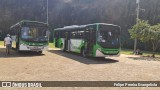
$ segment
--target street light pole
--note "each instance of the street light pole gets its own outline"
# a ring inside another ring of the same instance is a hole
[[[140,0],[137,0],[137,5],[138,3],[137,8],[137,25],[138,23],[139,15],[140,7],[140,3],[139,5]]]
[[[137,0],[136,3],[138,4],[137,7],[137,15],[136,22],[138,25],[139,16],[140,4],[139,5],[140,0]],[[134,43],[134,53],[136,51],[137,45],[137,38],[135,38]]]
[[[47,1],[47,25],[48,23],[48,0]]]
[[[47,1],[47,24],[49,24],[48,15],[49,17],[48,13],[49,15],[48,10],[48,0]],[[48,37],[48,41],[49,39],[50,31],[48,29],[46,33]]]

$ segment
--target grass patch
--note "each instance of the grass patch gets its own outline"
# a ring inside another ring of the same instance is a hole
[[[143,52],[145,56],[146,56],[150,55],[151,57],[152,53],[153,52],[145,51]],[[156,55],[160,57],[160,52],[156,52],[155,56]]]
[[[131,55],[133,54],[133,50],[129,49],[122,49],[121,52],[122,54]]]
[[[133,55],[133,50],[129,49],[122,49],[121,52],[123,54],[129,55]],[[152,52],[150,51],[142,51],[144,57],[145,56],[151,56],[152,54]],[[156,54],[156,56],[160,57],[160,52],[156,52],[155,56]]]
[[[0,41],[0,46],[3,46],[4,45],[4,41]]]
[[[49,43],[49,48],[55,48],[54,43]]]

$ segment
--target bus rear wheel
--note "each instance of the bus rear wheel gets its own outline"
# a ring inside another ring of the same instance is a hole
[[[65,49],[65,47],[62,43],[60,47],[63,52],[67,51]]]

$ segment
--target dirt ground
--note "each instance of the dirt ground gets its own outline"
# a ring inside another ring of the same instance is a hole
[[[81,57],[79,54],[64,52],[59,51],[61,50],[55,49],[51,49],[47,51],[45,51],[40,55],[34,52],[28,52],[18,53],[14,51],[11,51],[11,55],[7,55],[6,56],[4,47],[0,46],[0,81],[160,81],[160,63],[159,59],[148,58],[137,56],[127,55],[123,55],[123,54],[119,57],[112,57],[104,59],[105,58],[85,58]],[[27,89],[34,90],[52,90],[54,89],[59,90],[63,89],[64,90],[83,90],[81,89],[90,90],[114,90],[118,89],[122,90],[124,89],[129,90],[126,88],[80,88],[72,87],[70,88],[24,88],[22,89],[29,90]],[[130,88],[128,89],[135,90],[156,90],[160,89],[160,88]],[[14,88],[6,88],[8,89],[2,88],[5,90],[11,90]],[[23,88],[17,88],[13,90],[18,90]],[[1,87],[0,90],[2,89]]]

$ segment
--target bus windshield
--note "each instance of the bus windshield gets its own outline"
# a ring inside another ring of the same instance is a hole
[[[38,27],[34,26],[30,27],[25,26],[21,28],[21,38],[26,41],[35,42],[44,42],[48,41],[49,31],[47,27]]]
[[[104,48],[119,48],[120,46],[120,42],[119,38],[120,32],[120,28],[116,26],[117,27],[113,26],[101,25],[99,27],[98,33],[97,37],[98,35],[97,42]]]

